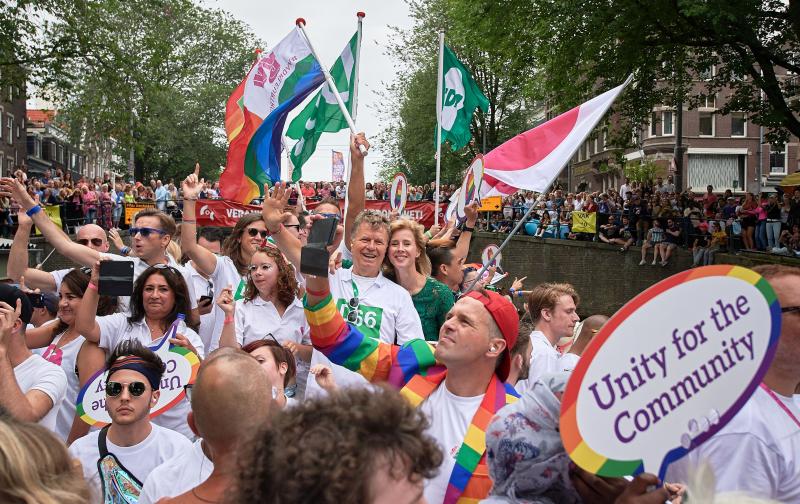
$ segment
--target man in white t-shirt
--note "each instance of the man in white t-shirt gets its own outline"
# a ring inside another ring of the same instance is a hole
[[[141,492],[142,483],[156,467],[179,452],[190,448],[191,444],[183,435],[151,423],[149,416],[152,407],[156,405],[160,394],[159,385],[166,366],[159,357],[136,340],[126,340],[115,348],[106,361],[107,376],[105,406],[112,420],[110,425],[76,440],[69,448],[72,455],[81,462],[84,476],[94,493],[94,502],[135,502]]]
[[[731,421],[703,444],[669,467],[666,480],[686,483],[701,464],[708,463],[714,473],[717,492],[743,492],[754,497],[773,499],[779,502],[800,502],[800,408],[793,398],[800,381],[800,268],[771,264],[752,268],[767,280],[775,291],[782,310],[781,334],[775,356],[760,386]]]
[[[265,371],[252,356],[238,349],[221,349],[213,354],[200,368],[191,395],[192,411],[189,416],[189,423],[196,434],[202,438],[199,451],[196,443],[191,455],[184,456],[182,460],[171,459],[153,472],[145,483],[143,493],[146,498],[139,500],[139,504],[155,503],[159,498],[177,496],[175,502],[221,502],[234,485],[241,468],[239,459],[242,452],[249,447],[253,434],[266,425],[272,401]],[[205,478],[200,477],[210,465],[212,469]]]
[[[7,284],[0,284],[0,406],[16,418],[20,420],[39,423],[54,432],[58,411],[66,394],[67,380],[65,373],[60,367],[31,352],[25,344],[25,329],[31,318],[32,308],[25,294],[18,289]]]
[[[558,364],[560,356],[556,346],[562,338],[572,338],[575,325],[579,320],[576,309],[579,299],[578,295],[575,290],[570,284],[562,283],[545,283],[537,286],[528,294],[527,306],[532,318],[535,328],[530,337],[532,350],[528,380],[518,382],[515,388],[521,393],[546,373],[558,372],[559,368]]]
[[[148,208],[137,213],[130,229],[134,257],[113,256],[113,260],[125,260],[134,262],[134,282],[148,267],[159,264],[167,264],[176,268],[181,274],[186,282],[190,297],[192,310],[190,321],[199,322],[199,314],[197,308],[197,301],[189,272],[165,251],[176,231],[176,224],[172,217],[156,209]],[[102,258],[108,256],[96,250],[71,241],[65,233],[57,226],[49,218],[27,193],[23,185],[14,179],[2,178],[0,182],[0,187],[11,195],[40,230],[49,243],[63,256],[83,266],[91,267]],[[129,299],[125,297],[119,297],[119,311],[124,312],[128,311]]]

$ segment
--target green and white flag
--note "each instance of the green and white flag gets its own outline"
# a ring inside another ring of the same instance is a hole
[[[302,178],[302,167],[315,151],[319,139],[323,132],[336,132],[349,127],[338,105],[335,97],[328,85],[324,84],[321,89],[311,101],[291,123],[286,134],[290,138],[298,140],[290,152],[290,158],[294,168],[291,181],[296,182]],[[354,92],[357,46],[358,38],[356,33],[345,48],[341,55],[330,69],[331,76],[348,111],[352,114],[353,110],[352,100]]]
[[[489,101],[462,63],[457,58],[448,46],[444,44],[442,91],[441,130],[441,143],[449,139],[453,151],[465,146],[471,140],[470,124],[476,108],[480,108],[484,112],[488,111]]]

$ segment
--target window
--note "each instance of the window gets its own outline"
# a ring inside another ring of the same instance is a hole
[[[599,143],[599,134],[595,133],[594,138],[594,142],[593,149],[594,147],[594,152],[600,152]]]
[[[675,117],[673,111],[662,111],[662,125],[663,135],[667,136],[669,135],[673,135],[674,127],[674,121]]]
[[[14,160],[10,159],[8,159],[7,162],[7,173],[10,175],[8,176],[13,176],[14,171]]]
[[[710,66],[706,68],[700,72],[699,76],[701,80],[711,80],[711,79],[715,74],[715,70],[714,65],[710,65]]]
[[[657,128],[658,119],[657,118],[657,113],[653,112],[651,113],[650,122],[650,137],[654,137],[658,135]]]
[[[597,150],[596,147],[597,146],[596,141],[596,136],[593,137],[588,140],[588,144],[589,154],[590,156],[595,154]]]
[[[715,132],[715,128],[714,113],[710,112],[701,111],[699,114],[699,136],[714,136]]]
[[[6,120],[6,140],[8,144],[13,144],[14,136],[14,117],[12,114],[8,114]]]
[[[787,173],[786,169],[787,165],[787,153],[785,144],[770,144],[769,158],[770,164],[770,173],[777,174],[783,174]]]
[[[604,150],[608,150],[607,145],[608,147],[608,131],[609,130],[605,129],[603,131],[603,148]]]
[[[59,164],[63,164],[64,162],[64,150],[62,145],[57,145],[57,153],[56,160]]]
[[[737,137],[746,136],[746,117],[744,112],[731,112],[731,136]]]
[[[712,109],[716,109],[715,102],[715,95],[700,95],[699,104],[700,108]]]
[[[34,139],[34,146],[33,155],[38,158],[42,159],[42,143],[40,138],[36,137]]]

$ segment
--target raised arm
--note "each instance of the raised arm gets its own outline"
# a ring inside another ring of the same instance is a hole
[[[79,380],[79,387],[83,388],[86,383],[91,379],[96,372],[104,367],[105,363],[105,352],[94,343],[88,341],[84,341],[78,354],[76,364]],[[67,445],[71,444],[74,440],[87,434],[89,430],[89,425],[80,418],[76,412],[67,440]]]
[[[464,210],[466,217],[466,223],[464,228],[459,236],[456,246],[453,251],[453,253],[456,257],[466,259],[469,251],[469,247],[472,234],[471,228],[474,228],[478,218],[478,206],[477,202],[473,202],[465,207]]]
[[[92,272],[90,282],[84,293],[82,300],[76,314],[75,327],[79,334],[83,335],[87,341],[97,344],[100,340],[100,328],[95,319],[99,300],[99,293],[97,287],[99,283],[99,260],[92,265]]]
[[[100,253],[90,248],[71,241],[41,209],[31,216],[33,222],[39,229],[50,244],[62,255],[75,262],[84,266],[91,266],[101,258]],[[3,195],[13,197],[20,206],[22,210],[26,212],[37,206],[33,199],[27,193],[24,187],[17,179],[3,178],[0,181],[0,189]]]
[[[365,207],[365,186],[364,163],[364,155],[360,153],[359,145],[364,145],[368,150],[370,146],[363,133],[350,137],[351,170],[350,177],[347,187],[348,206],[345,218],[344,228],[345,236],[348,238],[353,230],[352,227],[356,217]]]
[[[51,292],[56,290],[56,285],[54,277],[50,273],[29,267],[28,247],[30,232],[33,225],[32,221],[23,211],[18,214],[19,225],[12,244],[9,254],[9,259],[7,267],[7,273],[10,278],[16,282],[20,282],[21,278],[25,278],[29,287],[34,289],[38,289]]]
[[[216,269],[217,261],[215,254],[202,247],[198,246],[196,233],[197,227],[195,207],[198,196],[204,183],[203,179],[198,179],[200,166],[197,162],[194,172],[183,181],[182,188],[184,203],[183,211],[184,217],[181,227],[181,250],[191,259],[198,270],[207,276],[211,276]]]
[[[327,278],[306,276],[307,292],[304,303],[306,317],[309,323],[311,340],[314,347],[328,357],[332,362],[358,373],[371,382],[388,381],[392,386],[401,387],[413,376],[436,366],[436,361],[433,353],[434,348],[422,339],[414,339],[400,347],[365,336],[355,327],[346,323],[337,309],[330,290]]]
[[[219,343],[220,348],[225,347],[240,348],[235,335],[235,303],[233,297],[232,286],[228,285],[227,287],[222,289],[216,303],[221,309],[225,316]]]
[[[268,187],[265,186],[265,190],[264,199],[262,205],[262,218],[264,221],[267,229],[270,233],[281,251],[294,266],[299,269],[300,265],[302,243],[288,232],[284,232],[283,223],[291,217],[291,213],[283,211],[288,204],[289,198],[291,194],[291,187],[286,183],[279,182],[274,185],[272,194],[270,196]]]

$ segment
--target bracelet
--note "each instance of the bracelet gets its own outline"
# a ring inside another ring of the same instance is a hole
[[[123,246],[120,250],[120,251],[122,255],[126,256],[130,253],[131,249],[131,248],[127,246]]]
[[[225,325],[230,324],[234,322],[234,318],[232,315],[228,315],[224,320],[224,323]]]
[[[306,293],[316,297],[322,297],[327,296],[329,292],[324,290],[322,291],[314,291],[310,289],[306,288]]]
[[[512,288],[508,288],[510,289],[508,290],[512,297],[513,297],[516,292],[516,290]]]
[[[523,292],[524,291],[521,290],[517,291],[517,296],[521,298],[522,296],[523,298]]]
[[[183,219],[182,223],[191,224],[196,224],[197,222],[196,220],[184,219]]]
[[[186,201],[197,201],[198,198],[197,197],[193,198],[188,198],[184,197],[183,200]]]
[[[94,283],[90,281],[87,286],[87,288],[92,289],[96,291],[98,291],[98,287]]]
[[[462,230],[462,232],[472,232],[474,231],[474,227],[469,227],[465,225]]]
[[[268,230],[270,234],[271,235],[273,236],[279,234],[283,231],[284,227],[282,223],[278,226],[280,227],[275,231]]]
[[[37,204],[25,212],[28,217],[31,217],[42,210],[41,206]]]

